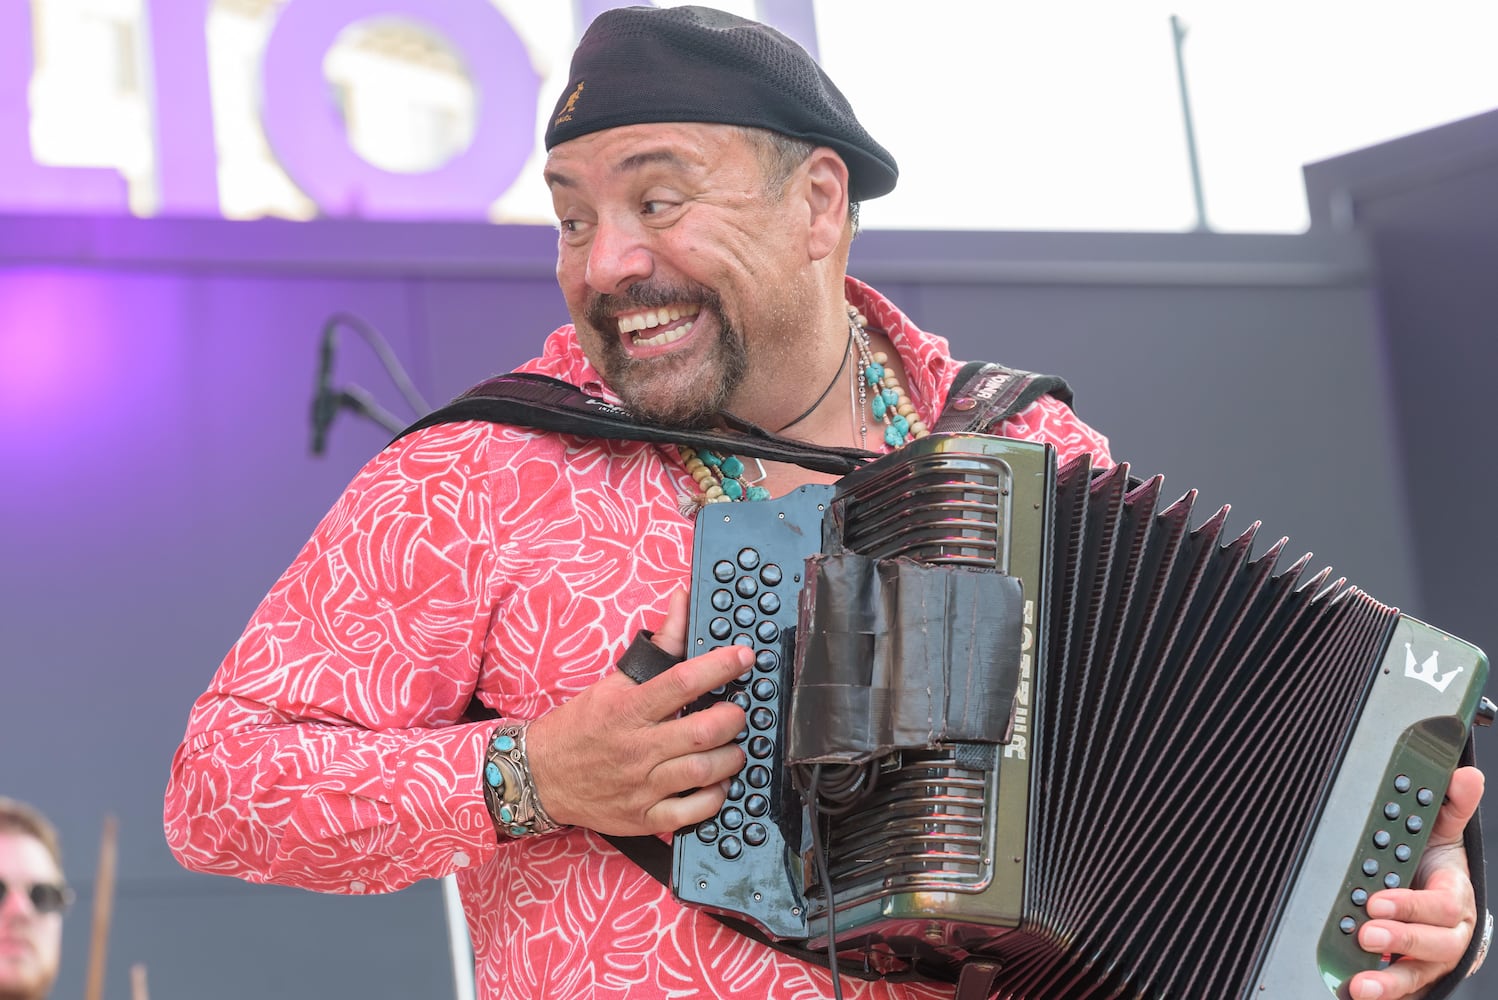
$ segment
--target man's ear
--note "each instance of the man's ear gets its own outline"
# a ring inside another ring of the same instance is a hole
[[[805,161],[807,206],[810,215],[809,252],[814,260],[821,260],[834,252],[842,241],[848,220],[849,203],[848,199],[849,177],[846,164],[835,151],[827,147],[817,147]]]

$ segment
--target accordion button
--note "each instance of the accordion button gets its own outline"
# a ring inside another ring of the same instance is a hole
[[[761,582],[768,586],[777,586],[782,582],[783,576],[781,568],[777,565],[773,563],[768,563],[760,570],[760,576]]]
[[[1394,854],[1397,861],[1402,863],[1410,860],[1412,856],[1412,850],[1409,845],[1402,844],[1395,848]]]
[[[747,770],[746,777],[748,784],[755,788],[765,788],[770,785],[771,777],[769,769],[761,765],[754,765]]]
[[[770,650],[761,650],[756,654],[755,661],[756,668],[764,672],[770,672],[776,670],[779,664],[779,655]]]
[[[756,729],[763,730],[771,728],[775,722],[775,713],[768,708],[761,706],[750,710],[749,717],[750,724]]]
[[[778,689],[776,683],[772,680],[768,678],[760,678],[754,682],[752,689],[753,697],[761,701],[768,701],[774,698]]]
[[[734,612],[734,620],[737,625],[742,628],[748,628],[755,624],[757,616],[753,608],[745,605],[737,608]]]
[[[760,555],[757,550],[751,547],[747,547],[739,551],[737,558],[739,566],[745,570],[752,570],[759,566],[760,562]]]
[[[756,629],[756,636],[760,642],[767,643],[772,643],[778,640],[780,633],[779,627],[774,621],[768,620],[760,621],[760,623]]]
[[[733,835],[729,835],[724,837],[718,846],[720,854],[726,859],[733,860],[739,857],[742,852],[742,844],[738,837]]]
[[[1380,869],[1378,861],[1373,859],[1367,859],[1362,864],[1362,870],[1365,875],[1369,877],[1376,876]]]
[[[722,641],[728,638],[732,631],[732,627],[727,619],[719,617],[711,620],[709,624],[708,629],[710,636],[716,640]]]
[[[1356,929],[1357,925],[1355,920],[1350,917],[1343,917],[1338,924],[1340,929],[1344,934],[1351,935]]]
[[[721,811],[719,818],[721,824],[725,829],[736,830],[743,825],[744,819],[742,811],[736,807],[729,806]]]
[[[1391,872],[1385,875],[1383,882],[1386,888],[1397,888],[1401,882],[1400,876],[1397,873]]]
[[[762,614],[773,615],[779,612],[781,605],[781,600],[777,594],[770,592],[766,592],[759,597],[758,606]]]
[[[706,844],[714,843],[718,839],[719,833],[719,828],[717,823],[711,820],[707,820],[697,825],[696,832],[697,836],[700,841]]]
[[[764,736],[755,736],[749,740],[747,752],[749,756],[757,760],[763,760],[769,758],[773,752],[774,746],[773,741]]]
[[[1408,792],[1412,786],[1412,780],[1406,775],[1400,774],[1394,780],[1394,786],[1396,790],[1401,793]]]
[[[760,817],[764,816],[768,811],[768,798],[760,794],[755,794],[749,796],[745,803],[745,809],[750,816]]]
[[[1369,897],[1368,893],[1365,889],[1357,888],[1352,891],[1350,898],[1353,904],[1360,907],[1365,905]]]
[[[1417,815],[1412,815],[1407,818],[1405,825],[1406,829],[1412,834],[1419,833],[1423,827],[1423,821],[1421,817]]]
[[[714,564],[713,571],[714,578],[722,583],[727,583],[732,581],[737,575],[737,569],[731,561],[727,560],[719,560]]]
[[[1395,802],[1389,802],[1384,805],[1383,812],[1384,816],[1390,820],[1396,820],[1401,814],[1401,808],[1399,804]]]
[[[736,777],[730,780],[726,796],[729,801],[737,801],[743,798],[746,790],[743,781]]]
[[[1373,840],[1374,846],[1380,849],[1387,848],[1391,842],[1391,836],[1386,830],[1380,830],[1374,833]]]
[[[715,611],[726,612],[733,606],[733,595],[729,590],[720,588],[714,591],[711,596],[710,602]]]
[[[748,694],[741,690],[733,693],[729,698],[731,702],[743,710],[747,712],[750,708],[752,701]]]
[[[739,578],[735,585],[735,589],[739,596],[747,599],[752,597],[758,593],[758,584],[754,577],[745,575]]]
[[[767,833],[766,829],[762,824],[756,823],[752,823],[745,827],[743,834],[745,842],[752,846],[759,846],[765,843],[767,839]]]
[[[1434,794],[1432,790],[1428,788],[1421,788],[1416,794],[1416,800],[1422,807],[1427,807],[1433,804],[1434,800]]]

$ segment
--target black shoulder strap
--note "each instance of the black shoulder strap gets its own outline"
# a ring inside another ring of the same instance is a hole
[[[874,453],[852,448],[830,448],[776,436],[751,423],[730,418],[730,430],[667,428],[641,422],[624,408],[584,392],[569,383],[535,373],[509,373],[486,380],[403,429],[394,440],[434,424],[471,420],[483,420],[580,436],[676,444],[730,452],[739,456],[792,463],[811,470],[843,475],[874,459]],[[933,432],[965,431],[986,433],[1048,392],[1071,406],[1073,392],[1063,379],[981,362],[970,362],[958,373]]]
[[[730,430],[687,430],[662,427],[641,422],[622,407],[587,394],[569,383],[533,373],[510,373],[489,379],[404,429],[394,440],[434,424],[470,420],[482,420],[587,437],[667,443],[729,452],[737,456],[792,463],[814,471],[845,475],[876,457],[873,453],[851,448],[830,448],[779,437],[745,421],[730,420]]]
[[[950,390],[945,408],[932,428],[933,432],[964,432],[991,433],[1000,423],[1025,409],[1043,394],[1053,395],[1069,406],[1073,404],[1073,392],[1064,379],[1005,367],[994,363],[970,362],[961,369]]]

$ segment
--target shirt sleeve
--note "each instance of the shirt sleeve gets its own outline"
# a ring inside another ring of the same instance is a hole
[[[499,848],[479,787],[484,741],[493,723],[462,723],[476,685],[494,599],[487,591],[496,559],[491,508],[504,489],[485,479],[485,427],[469,424],[436,428],[411,436],[377,456],[358,474],[257,610],[190,714],[186,735],[174,757],[163,809],[167,841],[180,863],[191,869],[324,891],[385,892],[479,862]]]
[[[1114,465],[1109,449],[1108,439],[1077,416],[1070,406],[1051,395],[1043,395],[1025,409],[1004,421],[998,429],[1002,436],[1023,440],[1047,442],[1056,447],[1059,466],[1085,453],[1090,454],[1093,466],[1100,469]]]

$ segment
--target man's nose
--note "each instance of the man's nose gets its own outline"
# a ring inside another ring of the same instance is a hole
[[[24,916],[33,917],[38,915],[26,891],[22,888],[8,885],[3,897],[0,901],[0,919],[11,919]]]
[[[634,284],[650,277],[654,267],[653,255],[638,227],[600,219],[589,250],[586,279],[590,288],[602,294],[618,294]]]

